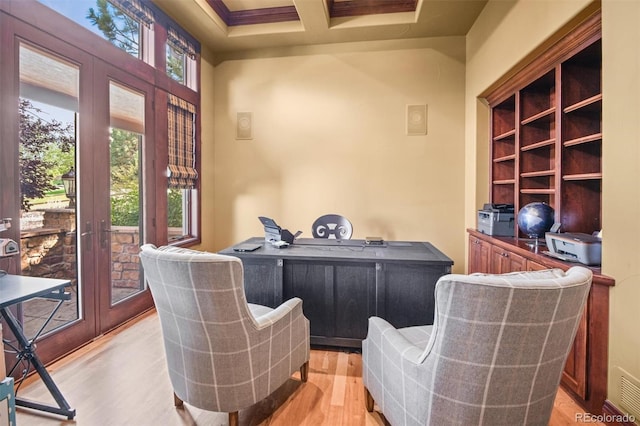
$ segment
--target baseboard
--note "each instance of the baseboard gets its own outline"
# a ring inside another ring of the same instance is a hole
[[[607,425],[618,426],[618,425],[631,426],[636,426],[635,421],[640,420],[640,419],[635,419],[632,415],[624,414],[610,401],[606,399],[603,408],[602,420],[599,420]]]

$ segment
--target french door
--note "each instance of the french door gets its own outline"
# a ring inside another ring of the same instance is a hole
[[[93,185],[80,193],[92,198],[93,218],[83,224],[89,240],[93,244],[94,258],[89,260],[95,263],[97,275],[94,279],[98,289],[97,300],[97,328],[99,333],[104,332],[152,306],[152,300],[144,281],[138,258],[139,248],[146,240],[147,230],[152,228],[153,216],[144,208],[154,204],[150,200],[153,177],[153,87],[112,66],[96,60],[98,66],[95,72],[94,95],[95,114],[97,122],[95,126],[95,140],[103,141],[87,154],[89,162],[93,161],[93,168],[84,172],[93,178]]]
[[[145,286],[137,256],[139,246],[147,240],[153,223],[153,172],[153,86],[23,22],[1,15],[3,60],[0,70],[2,106],[2,139],[0,216],[12,218],[13,227],[1,237],[20,241],[21,256],[0,259],[0,269],[17,274],[69,279],[69,297],[43,331],[40,326],[49,313],[51,305],[39,299],[23,303],[19,309],[27,335],[42,332],[38,352],[44,362],[57,358],[152,306],[151,296]]]

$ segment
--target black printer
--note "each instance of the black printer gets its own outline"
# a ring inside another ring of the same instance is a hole
[[[514,236],[514,220],[515,222],[514,208],[514,204],[499,204],[485,203],[482,210],[478,210],[477,228],[479,232],[493,236]]]

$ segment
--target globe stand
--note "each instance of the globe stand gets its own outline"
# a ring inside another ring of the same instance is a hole
[[[526,244],[536,253],[537,253],[540,246],[546,246],[546,244],[544,241],[540,241],[540,238],[538,234],[528,234],[528,238],[531,240]]]

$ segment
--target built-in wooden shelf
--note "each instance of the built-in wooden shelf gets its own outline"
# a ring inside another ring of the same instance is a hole
[[[597,134],[593,134],[578,138],[572,139],[573,140],[568,140],[563,143],[564,146],[567,147],[584,144],[586,143],[593,142],[601,141],[602,139],[602,133],[595,133]]]
[[[515,135],[515,129],[513,129],[506,132],[496,136],[493,139],[494,141],[498,141],[504,139],[506,139]]]
[[[552,138],[550,139],[549,139],[538,142],[524,146],[520,147],[521,151],[528,151],[545,147],[555,145],[556,141],[556,138]]]
[[[602,178],[602,173],[598,172],[594,172],[596,173],[585,173],[579,174],[565,175],[561,178],[566,181],[571,181],[594,180],[601,180]]]
[[[515,184],[515,179],[504,179],[500,180],[497,180],[493,181],[493,184],[496,185],[511,185]]]
[[[496,158],[492,161],[496,163],[501,162],[516,160],[514,159],[516,158],[515,154],[511,154],[511,155],[504,156],[499,158]]]
[[[554,106],[532,116],[522,120],[521,123],[522,125],[526,125],[534,122],[543,118],[551,116],[555,113],[556,108]]]
[[[571,105],[564,108],[563,111],[565,113],[570,113],[578,110],[587,108],[592,106],[602,101],[602,94],[600,93],[584,100]]]
[[[527,178],[538,177],[547,176],[551,176],[555,175],[555,170],[542,170],[538,171],[528,172],[521,173],[520,177]]]
[[[556,190],[552,188],[532,189],[524,188],[526,189],[520,189],[521,194],[539,194],[537,195],[543,194],[547,195],[551,194],[555,194]]]

